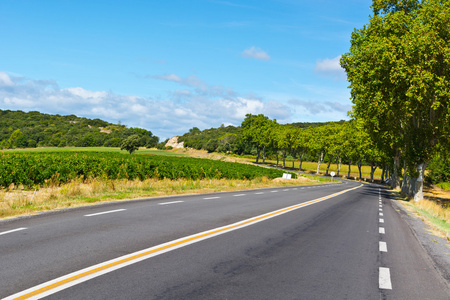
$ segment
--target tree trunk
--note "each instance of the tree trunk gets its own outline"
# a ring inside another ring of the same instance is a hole
[[[359,157],[359,159],[357,163],[359,172],[359,179],[362,180],[362,169],[361,171],[362,164],[361,157]]]
[[[392,188],[400,189],[400,182],[398,174],[398,168],[400,165],[400,158],[398,154],[394,159],[394,164],[391,176],[391,180],[390,184]]]
[[[260,150],[258,146],[257,148],[257,152],[256,163],[258,163],[259,162]]]
[[[329,172],[329,169],[334,156],[332,155],[331,154],[329,161],[329,163],[328,163],[326,171],[325,176],[328,176]]]
[[[277,161],[276,165],[278,168],[279,162],[279,154],[277,149],[276,153]]]
[[[339,177],[340,170],[342,161],[342,159],[340,155],[337,160],[337,172],[336,176]]]
[[[384,182],[384,178],[385,174],[386,164],[384,164],[382,168],[381,181],[382,184]]]
[[[299,171],[301,171],[302,167],[302,161],[303,153],[302,155],[299,151],[299,159],[300,163],[299,167]]]
[[[348,169],[348,176],[346,177],[350,178],[351,172],[351,166],[352,160],[353,159],[349,158]]]
[[[417,201],[423,200],[423,189],[424,173],[427,165],[426,163],[422,163],[417,166],[418,175],[419,173],[417,180],[416,178],[414,193],[414,200]]]
[[[374,173],[377,168],[377,166],[374,161],[371,161],[371,169],[370,180],[373,184],[374,180]]]
[[[294,171],[295,165],[295,155],[293,151],[292,156],[292,168]]]
[[[264,146],[263,149],[263,164],[265,164],[265,158],[266,160],[265,154],[266,146]]]
[[[286,154],[286,150],[283,150],[283,170],[285,167],[285,162]]]
[[[318,164],[316,174],[320,174],[319,173],[320,166],[323,160],[324,155],[325,154],[321,151],[319,155]]]

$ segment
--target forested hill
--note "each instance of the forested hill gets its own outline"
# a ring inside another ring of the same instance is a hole
[[[65,116],[45,114],[35,111],[30,112],[3,110],[0,110],[0,149],[7,148],[20,148],[50,146],[57,146],[62,147],[66,146],[87,147],[95,146],[116,147],[120,147],[123,140],[132,135],[140,135],[140,146],[153,147],[158,143],[159,138],[153,135],[150,131],[139,128],[128,128],[123,125],[109,123],[99,119],[91,119],[79,117],[72,115]]]
[[[286,124],[294,127],[303,128],[303,129],[311,127],[318,127],[323,126],[329,124],[337,123],[338,124],[342,124],[346,121],[342,120],[341,121],[331,122],[297,122],[289,124]]]

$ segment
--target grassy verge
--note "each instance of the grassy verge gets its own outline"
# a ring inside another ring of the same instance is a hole
[[[0,190],[0,219],[8,218],[23,215],[28,215],[44,211],[89,205],[95,203],[106,202],[118,200],[156,197],[189,194],[230,191],[281,186],[294,186],[306,184],[310,185],[329,181],[329,179],[314,177],[301,177],[295,180],[282,180],[278,179],[270,180],[264,177],[251,180],[237,180],[215,179],[191,180],[182,179],[176,180],[167,180],[148,179],[143,181],[91,179],[84,181],[80,179],[58,186],[48,187],[33,191],[29,191],[17,189],[10,191]]]
[[[450,191],[450,182],[443,182],[436,184],[442,189],[448,191]]]
[[[439,193],[437,197],[435,196],[436,192],[430,187],[424,189],[424,199],[420,201],[415,201],[410,197],[403,196],[399,191],[394,191],[392,192],[396,199],[400,201],[403,206],[420,218],[431,227],[432,230],[435,234],[443,237],[450,241],[450,208],[449,204],[450,200],[450,195],[446,195],[446,193]]]

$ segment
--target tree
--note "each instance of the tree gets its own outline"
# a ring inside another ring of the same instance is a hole
[[[121,149],[121,150],[125,150],[129,152],[131,154],[137,150],[139,149],[140,139],[139,135],[132,135],[130,136],[122,142]]]
[[[257,152],[256,163],[258,163],[260,155],[260,151],[264,148],[264,141],[268,138],[265,134],[267,131],[267,127],[270,126],[271,122],[276,122],[275,120],[271,121],[268,117],[261,114],[257,115],[247,114],[244,120],[241,125],[242,129],[242,137],[244,141],[250,144],[255,147]]]
[[[423,177],[426,165],[439,145],[447,148],[450,144],[450,72],[450,47],[449,43],[450,29],[450,1],[429,0],[421,2],[410,0],[405,1],[383,0],[375,0],[372,6],[375,14],[368,25],[359,30],[355,30],[352,35],[350,52],[342,56],[341,65],[346,71],[350,83],[352,100],[354,104],[352,116],[360,120],[375,145],[386,153],[394,155],[394,177],[398,178],[395,171],[400,168],[400,160],[403,159],[407,177],[402,182],[410,188],[406,192],[418,200],[423,197],[422,192]]]
[[[20,129],[16,129],[11,135],[8,141],[9,144],[11,148],[22,148],[27,147],[27,141],[26,137],[22,132]]]

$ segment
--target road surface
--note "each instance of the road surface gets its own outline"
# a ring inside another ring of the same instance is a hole
[[[431,260],[393,207],[388,193],[383,187],[346,181],[337,184],[278,188],[131,201],[70,210],[0,223],[0,298],[13,299],[20,296],[53,299],[450,299],[448,285],[436,270]]]

